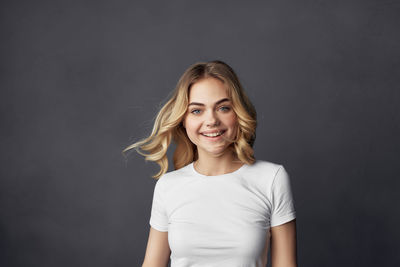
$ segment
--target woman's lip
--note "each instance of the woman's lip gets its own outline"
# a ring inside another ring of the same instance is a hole
[[[222,135],[226,130],[220,130],[220,131],[206,132],[201,132],[201,134],[212,134],[221,132]]]
[[[209,138],[217,138],[223,135],[226,131],[227,130],[225,130],[219,131],[222,133],[220,135],[214,136],[207,136],[202,133],[200,134],[202,135]]]

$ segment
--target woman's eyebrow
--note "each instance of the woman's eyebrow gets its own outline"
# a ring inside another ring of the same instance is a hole
[[[222,99],[216,102],[215,105],[217,105],[221,103],[227,101],[231,101],[227,98],[223,98],[225,99]],[[202,106],[206,106],[202,103],[194,102],[191,102],[188,106],[195,105]]]

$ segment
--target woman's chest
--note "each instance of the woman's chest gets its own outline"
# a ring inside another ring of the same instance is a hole
[[[166,206],[169,220],[168,233],[170,246],[174,257],[182,257],[190,255],[197,257],[202,257],[206,256],[210,258],[217,257],[221,255],[235,255],[246,258],[259,258],[265,249],[269,226],[269,220],[271,211],[268,199],[256,189],[241,183],[225,183],[221,181],[213,181],[213,184],[198,182],[189,183],[175,191],[167,197]]]
[[[226,181],[221,179],[212,181],[196,180],[175,188],[167,194],[165,206],[170,225],[171,224],[178,223],[196,224],[206,225],[210,223],[210,220],[221,222],[218,225],[222,224],[237,229],[252,227],[261,228],[265,230],[268,228],[271,211],[271,203],[263,190],[245,183],[239,180]]]

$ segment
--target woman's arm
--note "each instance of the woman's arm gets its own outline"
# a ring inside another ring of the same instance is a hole
[[[297,261],[296,228],[296,221],[295,219],[287,223],[273,227],[271,227],[271,259],[272,267],[297,267]]]
[[[171,253],[168,241],[168,232],[162,232],[157,230],[150,226],[149,236],[145,256],[144,261],[141,267],[160,267],[168,265],[169,258]]]

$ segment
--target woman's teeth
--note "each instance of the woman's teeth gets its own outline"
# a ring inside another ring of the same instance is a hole
[[[221,132],[210,134],[202,134],[202,135],[210,137],[215,137],[220,135],[224,132],[222,130]]]

